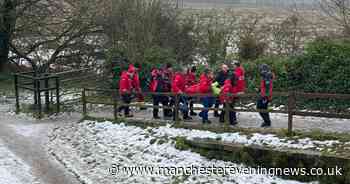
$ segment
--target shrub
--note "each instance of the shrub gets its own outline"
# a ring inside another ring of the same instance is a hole
[[[350,40],[318,40],[311,43],[306,46],[305,53],[301,56],[295,58],[290,61],[288,71],[293,78],[291,82],[297,90],[301,91],[310,92],[335,93],[350,93]]]
[[[255,38],[252,36],[243,36],[245,37],[241,37],[239,42],[238,45],[239,50],[238,53],[239,57],[244,60],[254,60],[262,56],[264,53],[267,46],[265,43],[259,41]]]

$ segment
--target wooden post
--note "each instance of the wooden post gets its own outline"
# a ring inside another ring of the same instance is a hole
[[[181,95],[177,94],[175,96],[175,107],[174,105],[175,109],[174,107],[175,114],[174,112],[175,118],[175,123],[178,124],[180,123],[179,118],[179,110],[180,96]]]
[[[112,92],[113,98],[114,112],[114,120],[117,121],[118,119],[118,104],[117,99],[118,101],[116,91],[114,91]]]
[[[224,119],[224,124],[225,126],[229,126],[230,124],[230,107],[228,102],[225,102],[225,106],[224,110],[225,114]]]
[[[293,131],[293,118],[295,107],[295,92],[289,91],[288,96],[288,134],[291,135],[292,135]]]
[[[37,105],[38,103],[38,96],[36,88],[37,90],[37,79],[36,81],[37,72],[35,71],[33,75],[35,79],[33,79],[33,83],[34,93],[34,104]]]
[[[16,113],[17,115],[20,111],[19,98],[18,80],[18,76],[16,73],[14,76],[15,90],[16,104]]]
[[[38,118],[41,119],[42,117],[42,109],[41,98],[40,79],[35,79],[36,87],[37,87],[35,91],[36,91],[37,95],[37,104]]]
[[[86,90],[87,89],[83,88],[82,95],[83,110],[83,117],[86,117],[87,115],[87,109],[86,104],[87,106],[86,101]]]
[[[50,108],[50,101],[49,94],[49,90],[46,90],[45,93],[45,100],[46,112],[49,112]],[[49,78],[48,74],[45,74],[45,88],[48,89],[49,87],[49,81],[48,76]]]
[[[55,78],[56,90],[56,108],[57,114],[60,113],[60,88],[59,77],[57,77]]]

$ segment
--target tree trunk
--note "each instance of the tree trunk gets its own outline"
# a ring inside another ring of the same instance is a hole
[[[0,5],[0,72],[3,72],[8,61],[9,49],[10,38],[14,27],[16,19],[15,18],[15,4],[16,3],[11,0],[4,0]]]

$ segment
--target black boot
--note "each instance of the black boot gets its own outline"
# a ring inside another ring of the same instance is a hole
[[[214,111],[214,117],[220,117],[220,113],[219,115],[218,111]]]
[[[263,123],[262,123],[261,127],[263,128],[267,127],[271,127],[271,122],[265,122]]]
[[[187,115],[186,117],[186,114],[183,118],[183,120],[192,120],[192,117],[191,117]]]
[[[198,114],[193,111],[191,111],[190,114],[190,116],[198,116],[196,115]]]
[[[219,117],[219,121],[220,123],[224,123],[225,119],[225,114],[226,113],[222,112]]]

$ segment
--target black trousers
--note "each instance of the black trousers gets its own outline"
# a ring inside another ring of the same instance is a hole
[[[229,121],[231,125],[235,123],[237,120],[236,112],[231,110],[230,112],[229,110]],[[225,111],[222,111],[220,114],[220,122],[222,122],[222,124],[225,120]],[[233,102],[229,104],[230,108],[233,109],[234,107],[234,102]],[[223,105],[225,110],[226,107],[226,104]]]
[[[167,96],[155,95],[153,97],[153,105],[155,106],[159,106],[161,103],[163,107],[169,105],[169,98]],[[169,109],[163,109],[163,115],[164,117],[169,116],[171,116],[170,112],[172,111]],[[153,117],[157,117],[158,116],[159,108],[155,108],[157,107],[153,108]]]
[[[214,106],[215,108],[219,108],[219,107],[221,103],[220,104],[220,100],[221,99],[217,98],[215,100],[215,105]],[[213,112],[216,114],[220,113],[216,110]]]
[[[260,97],[257,102],[257,109],[265,110],[269,109],[268,108],[269,101],[266,98]],[[261,112],[259,113],[262,118],[266,124],[270,125],[271,123],[270,117],[268,112]]]
[[[175,100],[174,96],[173,98],[172,98],[170,103],[173,105],[179,105],[180,107],[180,111],[182,112],[183,116],[184,119],[188,117],[189,117],[188,112],[189,111],[188,104],[188,99],[186,97],[182,96],[181,95],[178,103],[179,104],[174,104],[176,103]],[[174,110],[173,115],[173,120],[175,120],[175,113],[176,113]]]
[[[122,102],[125,104],[130,104],[132,100],[132,96],[129,94],[122,94],[121,97]],[[123,109],[124,111],[124,115],[127,115],[125,116],[129,115],[130,111],[130,107],[128,106],[121,106],[121,108],[120,106],[118,110],[120,113]]]
[[[189,102],[189,106],[190,112],[194,112],[193,108],[194,104],[194,103],[196,99],[195,97],[190,97],[188,98]]]

